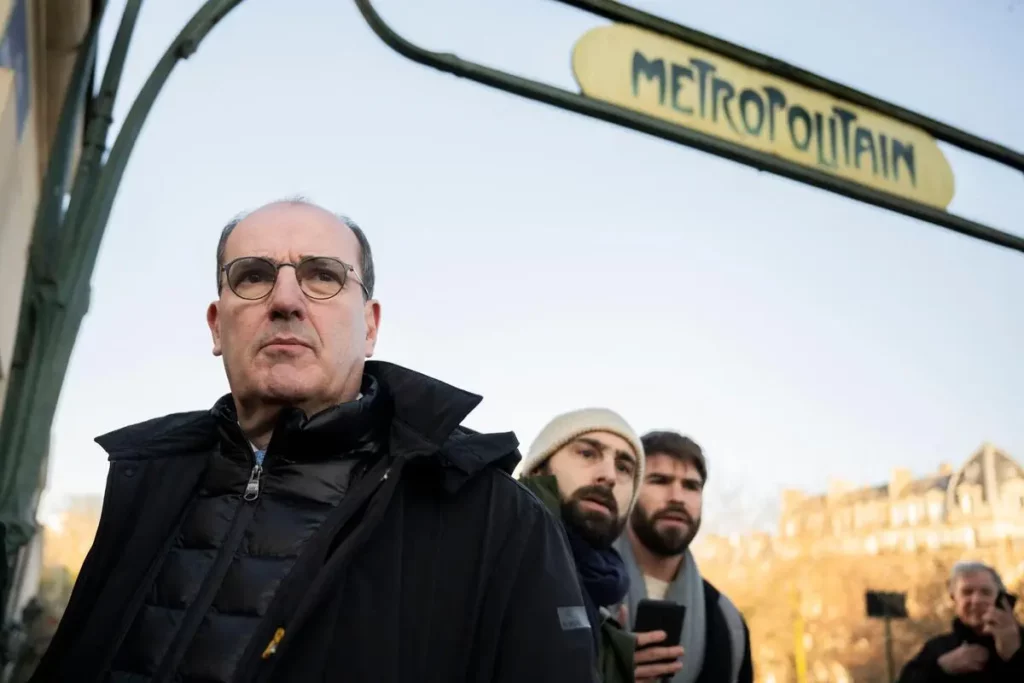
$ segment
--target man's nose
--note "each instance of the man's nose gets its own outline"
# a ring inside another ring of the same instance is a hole
[[[680,484],[675,484],[670,489],[670,501],[675,503],[682,504],[686,502],[686,489]]]
[[[307,299],[300,286],[293,267],[285,266],[280,269],[273,289],[270,296],[271,318],[305,318]]]
[[[605,458],[598,466],[595,475],[595,482],[603,485],[612,486],[616,480],[616,475],[615,464],[613,460],[609,458]]]

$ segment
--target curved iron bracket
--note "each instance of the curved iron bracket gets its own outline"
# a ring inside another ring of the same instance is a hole
[[[244,0],[207,0],[177,36],[145,82],[123,122],[107,158],[103,159],[115,100],[142,0],[127,0],[98,94],[92,95],[89,85],[96,60],[101,10],[94,14],[85,42],[76,59],[58,123],[34,225],[28,275],[23,293],[15,349],[0,425],[0,516],[8,560],[35,534],[34,520],[42,470],[46,461],[52,422],[74,342],[89,304],[91,278],[102,237],[132,149],[159,94],[178,62],[190,56],[219,21]],[[74,155],[76,122],[83,111],[87,112],[84,142],[66,210],[62,208]]]
[[[1002,247],[1024,252],[1024,238],[922,203],[893,195],[712,136],[586,96],[459,58],[455,54],[434,52],[418,46],[401,36],[384,21],[370,0],[354,0],[371,28],[390,48],[414,62],[520,96],[681,144],[914,218]],[[611,0],[554,0],[615,22],[632,25],[705,48],[750,66],[870,109],[925,131],[937,139],[1024,172],[1024,155],[1007,148],[826,79],[789,64]]]

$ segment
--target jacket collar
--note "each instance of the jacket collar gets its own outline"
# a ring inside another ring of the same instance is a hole
[[[390,406],[390,451],[393,456],[410,458],[437,453],[445,446],[441,461],[450,469],[448,486],[455,486],[487,466],[496,464],[510,474],[519,460],[518,441],[512,433],[481,435],[458,426],[481,401],[482,397],[406,368],[386,362],[368,361],[363,372],[378,383],[381,401]],[[108,453],[111,460],[152,458],[206,452],[220,439],[218,424],[224,421],[225,396],[210,410],[176,414],[147,421],[100,436],[96,440]],[[318,424],[321,419],[329,423],[329,412],[346,408],[338,406],[308,420],[308,424]]]
[[[377,380],[369,374],[364,374],[358,399],[333,406],[311,416],[296,408],[284,408],[277,419],[269,447],[272,451],[288,453],[290,458],[323,459],[359,451],[366,452],[375,450],[385,439],[389,421],[387,400],[383,397]],[[249,446],[239,427],[235,404],[229,393],[217,401],[211,411],[217,419],[220,432],[224,440],[233,444],[248,454]]]
[[[551,514],[560,521],[562,520],[561,498],[556,477],[552,475],[541,474],[522,477],[519,482],[540,500]]]
[[[442,487],[448,491],[455,491],[465,482],[487,467],[496,466],[510,476],[521,459],[518,449],[519,442],[513,433],[480,434],[459,425],[481,401],[482,397],[406,368],[386,362],[368,361],[364,372],[378,379],[392,406],[390,445],[391,456],[413,458],[436,454],[442,468]]]
[[[410,432],[413,438],[439,448],[482,400],[481,396],[471,393],[404,367],[381,361],[367,361],[363,372],[375,377],[380,383],[392,406],[394,422],[402,424],[403,433]]]
[[[217,419],[211,410],[204,410],[173,414],[128,426],[100,436],[94,440],[108,453],[110,461],[137,460],[165,457],[171,455],[205,455],[218,444]]]

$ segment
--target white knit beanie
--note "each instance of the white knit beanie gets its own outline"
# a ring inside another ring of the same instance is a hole
[[[586,408],[557,416],[544,427],[534,441],[520,466],[521,477],[529,477],[551,457],[554,453],[574,439],[588,432],[602,431],[618,435],[631,444],[637,459],[637,464],[634,474],[634,489],[626,515],[632,510],[638,496],[640,484],[643,480],[645,455],[641,440],[627,422],[618,414],[611,410],[603,408]]]

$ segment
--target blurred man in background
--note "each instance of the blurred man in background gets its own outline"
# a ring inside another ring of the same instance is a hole
[[[616,542],[630,575],[630,588],[627,598],[628,612],[634,620],[638,603],[645,598],[671,601],[686,607],[682,638],[685,655],[682,668],[670,679],[674,683],[752,683],[753,675],[748,628],[743,618],[731,601],[701,576],[689,548],[701,526],[703,489],[707,478],[707,464],[702,450],[693,440],[674,432],[659,431],[646,434],[641,440],[645,454],[644,477],[624,535]],[[638,671],[637,680],[656,680],[659,676],[651,671]]]
[[[980,562],[959,562],[952,568],[948,585],[955,612],[952,631],[929,640],[916,657],[905,665],[898,683],[1016,683],[1024,680],[1024,630],[1014,617],[1012,599],[1006,592],[1001,578],[993,568]]]
[[[629,577],[621,558],[612,545],[621,532],[636,499],[644,470],[643,447],[634,430],[616,412],[593,407],[557,416],[538,435],[522,465],[522,482],[535,493],[562,523],[574,558],[586,605],[585,612],[566,615],[566,621],[591,632],[598,652],[597,667],[602,683],[626,683],[634,680],[637,666],[644,661],[640,655],[651,656],[651,652],[637,653],[635,649],[664,639],[665,634],[657,632],[633,636],[623,630],[607,608],[623,601],[629,586]],[[654,648],[653,656],[670,660],[659,665],[660,675],[670,675],[679,669],[680,648]]]

